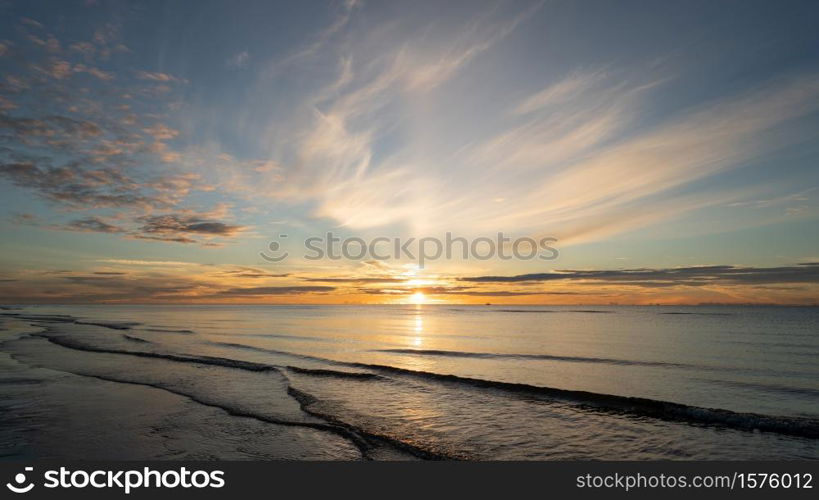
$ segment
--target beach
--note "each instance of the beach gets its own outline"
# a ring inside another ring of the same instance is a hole
[[[814,363],[819,350],[819,315],[815,308],[715,307],[427,306],[61,306],[10,307],[2,311],[0,371],[1,443],[4,459],[43,458],[202,460],[705,460],[819,459],[819,367]]]

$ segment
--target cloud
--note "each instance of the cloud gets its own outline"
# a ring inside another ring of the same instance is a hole
[[[518,25],[528,19],[543,7],[543,1],[532,4],[510,19],[498,22],[488,22],[474,21],[470,23],[465,31],[467,36],[456,37],[437,54],[430,58],[423,58],[419,60],[411,60],[411,66],[406,75],[406,84],[409,89],[416,90],[428,90],[442,84],[481,54],[500,42],[514,31]]]
[[[174,76],[170,74],[166,73],[158,72],[152,72],[141,70],[134,72],[137,79],[155,82],[169,83],[174,82],[184,82],[185,80]]]
[[[57,115],[50,115],[41,119],[17,118],[6,116],[0,116],[0,128],[8,130],[18,138],[24,140],[29,137],[50,137],[67,136],[79,139],[88,139],[97,137],[102,134],[101,128],[93,122]]]
[[[149,260],[127,259],[101,259],[96,262],[120,265],[133,266],[154,266],[167,267],[190,266],[198,266],[198,263],[179,261],[163,261]]]
[[[332,37],[341,31],[350,21],[353,11],[361,6],[362,2],[358,0],[347,0],[341,4],[343,8],[335,16],[331,24],[315,35],[309,43],[295,51],[273,65],[270,72],[274,73],[287,67],[296,62],[312,57],[328,44]]]
[[[23,62],[13,60],[4,69],[8,71],[0,89],[0,103],[6,112],[0,114],[0,177],[16,186],[29,189],[62,209],[91,211],[103,209],[116,211],[120,220],[131,219],[153,210],[175,208],[181,213],[187,209],[177,205],[193,190],[212,190],[196,173],[180,171],[183,155],[169,147],[164,141],[178,137],[179,131],[166,124],[162,108],[171,107],[152,93],[153,83],[170,83],[182,80],[167,74],[138,71],[134,74],[145,81],[123,78],[112,84],[114,75],[91,65],[89,60],[128,50],[118,42],[119,26],[108,24],[97,30],[92,40],[73,42],[60,58],[40,52],[27,53]],[[82,225],[53,225],[43,227],[115,233],[110,227],[90,222],[100,215],[91,213]],[[80,74],[90,75],[94,81],[74,77]],[[84,58],[84,62],[76,62],[77,57]]]
[[[402,298],[420,292],[433,297],[461,298],[465,301],[493,298],[509,303],[530,300],[553,303],[698,303],[702,302],[741,303],[813,303],[819,278],[819,262],[772,268],[753,268],[734,266],[710,266],[660,269],[587,270],[568,270],[513,276],[481,276],[460,278],[435,278],[423,281],[430,284],[419,286],[407,282],[331,281],[331,286],[303,285],[287,280],[288,276],[268,272],[260,268],[237,266],[204,266],[187,262],[104,259],[98,261],[106,267],[81,271],[33,272],[19,269],[3,275],[13,282],[14,290],[0,286],[0,298],[16,297],[15,302],[56,302],[76,303],[99,302],[234,302],[244,300],[251,302],[277,301],[276,297],[302,297],[297,301],[327,301]],[[274,279],[283,284],[274,286],[242,286],[247,279]],[[295,275],[292,280],[304,280]]]
[[[167,208],[175,205],[176,201],[187,194],[198,182],[198,176],[191,174],[161,177],[142,183],[135,181],[119,171],[108,168],[88,169],[79,166],[49,167],[42,168],[30,163],[0,163],[0,177],[4,177],[17,186],[33,189],[45,198],[76,209],[105,208],[135,208],[140,209]],[[147,215],[136,217],[137,227],[114,225],[97,216],[90,216],[72,221],[67,224],[50,226],[54,228],[77,231],[127,234],[130,238],[183,243],[208,243],[190,236],[232,238],[247,227],[213,220],[212,216],[226,216],[227,205],[219,205],[211,212],[198,212],[184,209],[177,213],[158,215]],[[26,221],[21,219],[17,221],[31,223],[33,219]]]
[[[576,72],[532,95],[521,102],[514,108],[513,112],[520,115],[532,113],[541,110],[546,107],[558,105],[571,100],[575,97],[590,90],[593,86],[605,78],[605,73],[601,70],[594,71]]]
[[[562,67],[543,76],[545,82],[529,78],[509,90],[493,80],[469,87],[462,77],[472,68],[486,69],[501,62],[491,48],[511,49],[503,45],[542,4],[531,4],[510,15],[510,9],[489,10],[479,17],[440,20],[417,36],[409,21],[396,21],[381,30],[334,30],[334,48],[312,54],[325,72],[317,73],[309,63],[292,71],[325,83],[306,95],[285,129],[274,122],[258,129],[257,141],[269,145],[270,156],[281,168],[269,178],[238,171],[232,178],[263,198],[310,204],[312,216],[355,229],[397,226],[417,234],[457,229],[476,234],[499,230],[536,234],[547,231],[566,245],[595,241],[676,218],[693,211],[747,195],[720,182],[692,194],[685,189],[704,179],[744,167],[786,145],[808,139],[807,134],[782,131],[819,107],[819,76],[813,73],[793,74],[729,93],[706,103],[654,113],[652,104],[665,101],[681,104],[670,93],[678,83],[659,70],[603,67]],[[469,98],[467,87],[486,102]]]
[[[600,83],[588,84],[594,91],[566,93],[560,109],[538,109],[529,102],[526,121],[487,140],[469,145],[452,157],[440,151],[440,159],[413,160],[429,169],[382,166],[376,173],[337,180],[338,189],[330,190],[317,213],[361,229],[391,223],[408,223],[419,232],[465,228],[475,233],[497,230],[544,232],[559,237],[563,245],[592,241],[676,217],[685,212],[730,201],[742,193],[706,189],[690,195],[672,192],[696,181],[740,167],[780,146],[805,139],[799,134],[775,134],[771,131],[819,108],[819,76],[803,75],[774,82],[752,91],[683,113],[651,128],[634,132],[632,127],[644,96],[658,88],[656,83],[599,88]],[[377,193],[397,193],[396,197],[379,197]],[[447,168],[438,168],[443,160]]]
[[[38,226],[42,223],[42,219],[38,216],[30,213],[22,213],[16,212],[10,215],[8,219],[12,224],[21,225]]]
[[[178,243],[189,244],[198,242],[197,240],[189,237],[181,236],[159,236],[140,234],[136,234],[131,236],[131,238],[144,240],[155,241]]]
[[[60,167],[39,167],[31,163],[2,163],[0,167],[0,175],[18,186],[36,190],[45,198],[78,208],[91,208],[137,206],[164,206],[168,203],[160,198],[144,195],[137,184],[120,173],[109,169],[103,169],[87,171],[80,168]],[[106,183],[101,179],[106,179],[112,183]]]
[[[767,268],[743,267],[726,265],[652,269],[592,270],[560,270],[553,272],[528,274],[509,276],[491,276],[461,277],[458,281],[476,283],[537,283],[571,281],[649,287],[659,287],[733,285],[788,284],[797,283],[819,283],[819,263],[804,263],[798,265]]]
[[[86,218],[74,220],[61,227],[64,229],[83,232],[118,233],[122,233],[126,231],[124,228],[111,224],[97,217],[86,217]]]
[[[250,267],[245,267],[239,266],[234,269],[221,272],[220,275],[235,278],[248,278],[252,279],[271,278],[284,278],[292,275],[289,273],[271,273],[262,269]]]
[[[333,278],[327,277],[329,278],[301,278],[305,281],[312,282],[343,283],[354,283],[358,284],[373,283],[402,283],[407,281],[407,279],[401,278],[377,277],[353,277]]]
[[[4,97],[0,96],[0,111],[8,111],[14,109],[15,109],[19,106],[10,100]]]
[[[276,139],[261,138],[261,142],[272,143],[271,149],[283,152],[272,159],[281,166],[274,179],[242,171],[235,172],[231,180],[264,198],[274,197],[292,202],[313,201],[316,207],[311,216],[332,218],[349,227],[373,227],[391,223],[411,213],[425,213],[424,193],[430,192],[430,184],[412,165],[379,161],[378,140],[401,125],[401,114],[396,110],[412,105],[412,100],[441,87],[465,70],[473,61],[506,38],[542,4],[536,3],[515,10],[512,14],[495,12],[460,20],[457,27],[399,25],[368,33],[348,32],[341,30],[348,23],[353,5],[342,13],[315,44],[276,64],[276,68],[315,57],[325,65],[329,54],[339,56],[332,64],[340,70],[334,79],[316,90],[298,109],[299,116],[287,122],[304,124],[295,133],[278,133]],[[347,42],[335,44],[332,50],[319,51],[316,47],[337,36]],[[260,88],[267,88],[267,82],[259,82]],[[261,77],[270,78],[270,72]]]
[[[128,72],[119,72],[117,83],[113,84],[114,75],[93,67],[89,61],[128,50],[118,42],[118,26],[106,25],[96,31],[93,40],[73,42],[60,58],[38,52],[28,54],[24,64],[12,61],[0,90],[4,111],[0,117],[0,178],[15,186],[29,189],[61,210],[96,212],[65,223],[37,224],[42,228],[117,234],[130,238],[196,243],[212,247],[215,243],[190,236],[210,237],[234,235],[241,227],[210,219],[206,210],[188,208],[181,204],[193,190],[209,191],[214,189],[202,181],[201,175],[184,169],[184,155],[164,142],[179,137],[179,131],[168,124],[163,109],[172,107],[151,90],[156,83],[168,84],[182,81],[170,74],[136,71],[137,80],[127,78]],[[183,218],[203,213],[202,219],[175,228],[183,234],[173,234],[139,218],[172,209]],[[142,225],[152,232],[141,234]],[[82,73],[93,78],[75,78]]]
[[[297,295],[311,293],[325,293],[334,291],[337,288],[326,286],[274,286],[272,287],[261,287],[233,288],[221,291],[215,294],[216,296],[245,297],[254,297],[274,295]]]
[[[45,166],[41,167],[29,162],[0,163],[0,177],[4,177],[15,185],[35,190],[45,198],[76,209],[106,208],[110,207],[165,208],[173,206],[192,189],[198,186],[198,176],[191,174],[159,177],[143,182],[136,181],[119,170],[111,168],[89,168],[75,164],[64,166]]]
[[[393,288],[376,289],[372,288],[362,289],[360,291],[366,294],[373,295],[396,295],[401,296],[412,295],[416,293],[422,293],[426,295],[437,296],[449,295],[462,296],[489,297],[509,297],[543,295],[563,295],[567,292],[530,291],[506,290],[476,290],[469,287],[453,287],[439,286],[437,287],[420,287],[393,289]]]
[[[86,60],[90,60],[94,58],[94,57],[97,52],[97,47],[93,44],[89,42],[75,42],[69,45],[69,50],[78,52],[84,56]]]
[[[237,69],[245,68],[250,60],[250,55],[248,51],[244,50],[230,57],[226,62],[227,68]]]
[[[179,132],[163,124],[156,124],[152,126],[143,129],[145,133],[151,136],[157,140],[164,140],[171,139],[177,136]]]
[[[142,276],[83,274],[73,274],[66,276],[60,276],[45,280],[22,279],[16,290],[0,286],[0,300],[18,303],[55,303],[106,303],[181,300],[194,296],[200,291],[201,283],[181,276]],[[11,299],[17,296],[17,300]]]
[[[161,235],[176,234],[189,234],[230,237],[243,230],[246,227],[235,225],[230,225],[219,221],[205,220],[195,216],[190,216],[175,214],[167,214],[163,215],[142,216],[139,220],[144,223],[140,230],[145,233],[152,235],[157,234]]]
[[[38,29],[44,29],[44,28],[43,24],[33,19],[25,17],[22,17],[20,20],[21,23],[28,26]]]
[[[113,73],[104,71],[94,67],[90,67],[80,64],[78,64],[73,67],[73,71],[79,73],[86,73],[97,78],[101,80],[108,81],[115,79]]]

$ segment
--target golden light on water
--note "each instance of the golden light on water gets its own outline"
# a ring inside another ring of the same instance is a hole
[[[415,336],[412,341],[413,345],[417,347],[421,346],[423,343],[423,328],[424,328],[422,316],[419,315],[415,317],[415,327],[414,325]]]

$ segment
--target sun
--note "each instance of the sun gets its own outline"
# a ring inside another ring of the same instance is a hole
[[[417,292],[410,296],[410,303],[415,304],[421,304],[425,303],[426,299],[426,296],[421,292]]]

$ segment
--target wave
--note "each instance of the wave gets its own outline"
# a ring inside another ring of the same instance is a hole
[[[445,310],[457,312],[495,312],[518,313],[536,313],[540,314],[563,313],[585,313],[594,314],[598,313],[605,314],[612,314],[617,312],[616,311],[591,309],[546,309],[524,308],[499,308],[491,307],[487,308],[474,306],[468,309],[449,307]]]
[[[301,409],[305,412],[311,415],[347,429],[353,430],[358,434],[365,436],[369,440],[378,443],[384,443],[394,448],[425,460],[455,460],[467,458],[467,457],[455,455],[451,453],[443,453],[439,451],[435,451],[402,441],[393,437],[382,434],[377,434],[349,424],[340,420],[333,415],[318,411],[312,408],[313,404],[319,401],[316,397],[302,390],[295,388],[292,384],[288,384],[287,393],[299,402]],[[370,457],[365,453],[365,457]]]
[[[328,375],[360,378],[364,376],[378,377],[378,375],[370,374],[304,369],[297,367],[281,367],[221,358],[202,356],[185,356],[152,352],[106,349],[89,346],[42,334],[32,334],[61,346],[80,351],[128,355],[174,361],[220,366],[230,368],[254,371],[275,371],[281,374],[287,382],[287,394],[296,399],[302,410],[309,415],[326,421],[326,423],[283,419],[257,413],[222,401],[216,402],[160,383],[125,379],[114,376],[107,376],[72,371],[74,374],[111,382],[144,386],[166,391],[173,394],[184,397],[204,406],[221,409],[231,416],[255,419],[262,422],[285,426],[310,428],[335,434],[352,442],[359,450],[365,459],[374,460],[373,455],[377,448],[388,446],[418,458],[429,460],[457,459],[457,457],[441,454],[394,438],[355,427],[332,416],[322,414],[308,407],[319,400],[309,394],[293,387],[289,378],[282,368],[312,375],[326,376]]]
[[[659,314],[666,315],[688,315],[709,316],[734,316],[736,313],[716,312],[680,312],[673,311],[669,312],[659,312]]]
[[[119,322],[113,321],[109,322],[89,321],[81,320],[69,315],[54,314],[48,315],[36,315],[4,312],[6,313],[0,313],[3,316],[11,316],[17,319],[40,322],[53,323],[68,323],[73,324],[95,326],[117,330],[128,330],[141,324],[137,322]]]
[[[483,311],[494,312],[523,313],[577,313],[600,314],[612,314],[616,311],[601,310],[581,309],[540,310],[538,309],[488,309]]]
[[[361,379],[370,380],[384,378],[374,373],[369,373],[307,368],[289,365],[284,366],[253,362],[220,357],[206,356],[183,355],[146,351],[137,351],[122,349],[113,349],[87,345],[69,338],[39,334],[33,334],[32,336],[42,337],[57,345],[68,348],[89,352],[130,355],[138,357],[161,359],[170,361],[203,364],[256,372],[271,371],[278,371],[283,368],[297,373],[316,376]],[[130,340],[138,342],[150,343],[149,341],[135,337],[122,335]],[[274,351],[276,353],[300,357],[300,356],[284,352]],[[232,346],[241,346],[241,344],[232,344]],[[242,346],[250,348],[252,346]]]
[[[741,340],[714,340],[714,342],[730,344],[736,344],[750,346],[756,346],[765,348],[770,347],[779,347],[803,349],[806,348],[814,348],[813,345],[805,343],[783,342],[765,342]],[[805,353],[815,356],[819,355],[819,350],[815,351],[817,352]],[[798,353],[801,351],[791,351],[790,352]]]
[[[665,367],[688,368],[693,367],[684,364],[607,358],[568,356],[543,354],[485,353],[441,350],[391,348],[374,350],[371,352],[379,352],[425,356],[456,357],[487,359],[529,359],[562,361],[577,362],[598,363],[629,366],[646,366]]]
[[[761,431],[814,439],[819,438],[819,420],[805,417],[789,417],[735,412],[730,410],[700,407],[665,401],[642,398],[497,381],[407,369],[384,365],[361,363],[347,363],[291,353],[279,352],[286,355],[316,360],[383,373],[421,378],[425,380],[466,385],[473,387],[509,392],[535,397],[569,402],[593,409],[630,415],[696,424],[720,426],[745,431]],[[93,352],[128,355],[180,362],[204,364],[251,371],[280,371],[285,367],[218,357],[186,355],[102,348],[87,345],[62,337],[43,334],[33,334],[63,347]],[[237,343],[237,347],[249,347]]]
[[[590,407],[665,420],[680,421],[695,424],[714,425],[748,431],[762,431],[815,439],[819,437],[819,420],[805,417],[788,417],[736,412],[730,410],[701,407],[651,399],[555,388],[518,383],[511,383],[399,368],[390,366],[359,363],[350,363],[355,366],[438,381],[465,384],[476,387],[500,390],[573,402]]]
[[[163,333],[173,333],[188,334],[192,334],[196,332],[188,329],[180,329],[158,328],[142,328],[139,330],[145,331]]]
[[[758,367],[748,368],[736,366],[722,366],[700,365],[654,361],[630,360],[610,358],[605,358],[540,354],[488,353],[400,348],[375,349],[370,352],[381,352],[413,355],[484,359],[519,359],[524,360],[528,359],[539,360],[607,364],[621,366],[637,366],[681,369],[722,373],[730,372],[737,373],[749,373],[754,374],[769,373],[773,375],[811,376],[812,372],[805,372],[774,370]],[[806,355],[811,353],[801,353]]]
[[[75,374],[110,382],[143,386],[165,391],[191,400],[200,405],[219,409],[234,417],[249,418],[271,424],[292,427],[304,427],[333,433],[349,440],[358,448],[364,458],[370,459],[369,453],[373,445],[360,436],[358,432],[348,426],[344,426],[332,423],[294,421],[276,418],[251,412],[241,408],[222,403],[216,403],[157,383],[141,382],[107,376],[95,375],[90,375],[82,373]]]
[[[747,382],[728,380],[723,380],[707,379],[708,383],[713,383],[731,387],[744,388],[769,392],[792,394],[807,397],[814,398],[819,401],[819,390],[810,388],[786,386],[774,384]]]
[[[0,378],[0,385],[35,385],[44,383],[44,379],[24,378]]]
[[[68,348],[88,352],[129,355],[137,357],[160,359],[171,361],[212,365],[258,372],[278,370],[276,366],[227,358],[204,356],[194,356],[155,352],[105,348],[85,344],[69,338],[38,333],[31,336],[44,338],[53,343]]]
[[[84,325],[97,326],[105,328],[113,329],[118,330],[128,330],[135,326],[141,325],[137,322],[101,322],[93,321],[95,322],[76,320],[72,322],[79,325]]]
[[[345,341],[340,339],[324,338],[313,336],[299,335],[279,334],[241,333],[225,335],[233,338],[239,337],[244,338],[253,338],[276,339],[292,340],[316,342],[327,342],[336,343]]]
[[[288,356],[296,358],[333,362],[330,360],[326,360],[322,358],[298,354],[289,352],[259,347],[238,343],[211,341],[206,342],[211,345],[258,352]]]
[[[284,368],[290,371],[297,373],[321,377],[346,378],[351,379],[366,380],[383,379],[384,377],[374,373],[353,372],[323,369],[307,368],[289,365]]]
[[[64,323],[74,323],[77,319],[68,315],[31,315],[19,313],[13,313],[3,312],[5,313],[0,313],[0,315],[14,317],[12,318],[30,321],[57,322]]]
[[[123,334],[123,338],[127,339],[127,340],[139,343],[151,343],[150,341],[137,337],[125,334]]]

